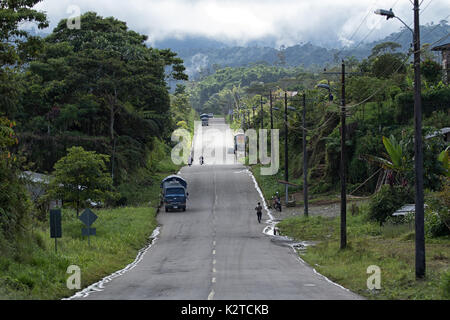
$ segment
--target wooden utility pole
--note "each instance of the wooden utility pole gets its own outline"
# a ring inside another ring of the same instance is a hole
[[[261,109],[261,130],[265,129],[264,128],[264,122],[263,107],[263,97],[262,94],[260,99]]]
[[[420,36],[419,13],[419,0],[414,0],[414,84],[414,112],[415,134],[415,245],[416,257],[415,261],[416,273],[416,278],[423,278],[425,275],[425,248],[424,225],[424,202],[423,179],[423,160],[422,137],[422,113],[421,90],[420,57]]]
[[[304,205],[304,215],[308,217],[308,186],[307,177],[308,173],[307,160],[307,151],[306,130],[306,95],[304,92],[303,97],[303,119],[302,123],[303,127],[303,183]]]
[[[345,249],[347,245],[346,228],[346,167],[345,163],[346,159],[346,148],[345,144],[346,138],[346,111],[345,104],[346,106],[345,95],[345,64],[343,59],[342,62],[342,81],[341,104],[341,164],[340,168],[341,174],[341,237],[340,248]]]
[[[285,110],[284,115],[285,135],[285,181],[287,182],[289,181],[288,166],[288,124],[287,115],[288,107],[287,96],[287,92],[285,92]],[[288,199],[289,201],[288,194],[288,184],[285,185],[286,201],[286,207],[288,204]]]
[[[271,129],[272,131],[274,127],[273,124],[273,110],[272,108],[273,106],[272,93],[270,89],[269,99],[270,97],[270,108],[271,124]]]

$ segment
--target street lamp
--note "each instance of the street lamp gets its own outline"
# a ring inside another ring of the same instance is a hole
[[[402,20],[393,13],[392,8],[390,10],[378,9],[374,11],[374,13],[382,16],[386,16],[386,20],[388,20],[392,18],[396,18],[406,26],[410,31],[414,33],[414,31]]]
[[[329,83],[327,84],[318,84],[317,87],[319,88],[323,88],[328,90],[329,94],[329,101],[333,101],[334,98],[331,92],[331,88]]]
[[[424,225],[424,202],[423,179],[423,161],[422,138],[422,112],[421,89],[420,56],[420,36],[419,13],[419,0],[414,0],[414,31],[399,18],[395,16],[391,9],[390,11],[380,9],[375,11],[376,14],[386,16],[388,19],[396,17],[413,33],[414,55],[414,114],[415,136],[415,212],[415,249],[416,257],[415,261],[416,273],[416,278],[423,278],[425,275],[425,248]]]
[[[304,209],[304,215],[308,217],[308,183],[307,178],[308,172],[307,161],[307,152],[306,129],[306,95],[304,92],[302,96],[303,98],[302,123],[303,129],[302,127],[303,137],[303,181],[303,187]],[[288,106],[288,109],[297,112],[299,111],[293,107]]]

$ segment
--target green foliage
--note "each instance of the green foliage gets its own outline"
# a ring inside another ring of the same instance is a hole
[[[449,178],[446,178],[446,182],[442,190],[438,192],[430,193],[427,195],[426,200],[428,207],[425,214],[425,229],[427,236],[432,237],[437,237],[446,235],[450,235],[450,210],[449,212],[450,204],[450,182]]]
[[[109,159],[109,156],[88,151],[86,151],[81,147],[73,147],[68,149],[67,155],[59,160],[55,165],[54,177],[50,184],[49,191],[50,195],[57,199],[62,199],[66,202],[70,203],[77,211],[77,216],[82,206],[86,204],[88,200],[94,201],[105,201],[115,196],[112,190],[112,179],[106,167],[106,163]]]
[[[29,226],[31,210],[31,203],[25,188],[19,177],[18,167],[19,163],[17,157],[10,152],[10,148],[18,142],[13,129],[14,123],[4,117],[0,117],[0,252],[3,251],[5,243],[2,239],[17,240]]]
[[[380,55],[381,54],[391,53],[396,51],[396,50],[401,48],[401,45],[398,43],[390,41],[386,41],[388,42],[383,42],[376,45],[372,48],[370,57],[368,58],[374,58]]]
[[[422,111],[424,116],[428,117],[434,112],[439,111],[448,112],[448,106],[450,103],[450,87],[436,87],[428,90],[422,93]],[[395,103],[398,107],[396,114],[396,120],[399,124],[403,124],[407,123],[413,118],[414,112],[414,97],[412,89],[407,91],[399,94],[395,97]]]
[[[441,288],[443,296],[446,299],[450,299],[450,270],[448,270],[442,274],[441,279]]]
[[[0,64],[2,67],[6,65],[13,66],[19,63],[25,62],[32,52],[33,42],[38,42],[37,38],[32,36],[26,31],[20,28],[21,24],[26,21],[32,21],[37,23],[37,28],[42,29],[48,27],[48,22],[45,13],[33,9],[33,7],[42,0],[30,0],[26,1],[8,0],[1,0],[0,3],[1,8],[0,57]]]
[[[249,87],[253,83],[263,82],[266,83],[273,83],[284,78],[291,78],[302,72],[302,67],[292,68],[284,68],[268,66],[263,64],[258,64],[249,67],[231,68],[229,67],[217,70],[215,74],[209,76],[201,80],[192,90],[193,97],[192,104],[196,110],[202,110],[208,112],[223,113],[222,104],[226,106],[226,111],[230,108],[234,107],[234,102],[238,102],[233,92],[229,93],[235,88]],[[223,96],[229,95],[226,99],[216,107],[213,101],[209,101],[216,94]],[[210,108],[206,107],[210,104]],[[225,92],[221,93],[222,89]]]
[[[182,60],[171,50],[160,50],[146,46],[147,37],[129,29],[126,23],[112,17],[104,18],[93,12],[87,12],[81,16],[81,23],[83,27],[79,30],[66,28],[66,19],[60,21],[51,34],[45,38],[37,58],[28,65],[16,78],[20,83],[19,90],[16,95],[21,101],[15,116],[20,123],[19,134],[21,141],[20,149],[35,166],[34,170],[40,172],[51,171],[57,160],[65,155],[66,149],[72,146],[82,146],[84,149],[111,156],[110,169],[114,174],[114,184],[119,185],[126,182],[140,167],[145,167],[154,142],[155,137],[168,142],[171,133],[179,121],[188,120],[182,118],[184,112],[189,113],[188,96],[182,92],[178,95],[179,119],[172,119],[171,103],[166,80],[187,80]]]
[[[405,73],[406,69],[403,63],[402,59],[392,54],[388,53],[377,57],[373,63],[372,68],[372,73],[378,78],[388,78],[396,73]]]
[[[81,284],[83,288],[124,267],[134,260],[138,251],[148,243],[149,236],[157,225],[155,209],[146,207],[131,207],[109,210],[94,210],[99,219],[96,221],[97,235],[91,238],[91,245],[89,246],[86,238],[81,236],[81,229],[83,225],[74,215],[71,211],[63,210],[62,220],[62,238],[58,240],[58,254],[54,250],[54,239],[49,238],[49,222],[35,226],[33,235],[29,234],[18,242],[15,249],[7,253],[3,251],[0,260],[0,300],[8,299],[33,300],[46,299],[55,300],[71,296],[78,290],[69,290],[66,286],[66,281],[68,277],[67,268],[75,262],[82,269]]]
[[[40,52],[41,42],[40,38],[32,36],[28,32],[21,28],[21,24],[28,21],[36,23],[38,28],[42,29],[48,26],[48,24],[45,13],[33,9],[34,6],[42,0],[19,1],[1,0],[0,31],[0,112],[10,117],[16,113],[20,94],[20,84],[16,73],[21,66],[27,63]]]
[[[421,63],[421,72],[425,79],[429,82],[433,84],[437,83],[441,80],[442,76],[442,66],[438,63],[432,60],[428,59]]]
[[[414,203],[414,197],[412,191],[406,187],[400,186],[394,186],[384,185],[378,193],[377,193],[371,198],[369,206],[368,215],[371,220],[377,221],[381,224],[385,222],[387,218],[391,216],[395,211],[401,208],[404,204]]]
[[[448,147],[440,153],[438,157],[438,161],[441,163],[444,170],[444,174],[448,177],[450,177],[450,162],[449,157],[450,159],[450,154],[449,147]]]

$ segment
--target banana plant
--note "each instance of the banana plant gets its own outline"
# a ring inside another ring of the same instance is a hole
[[[444,174],[446,177],[450,177],[450,167],[449,154],[449,150],[450,146],[448,146],[445,150],[440,153],[437,160],[441,162],[445,172]]]
[[[385,169],[388,169],[396,172],[401,173],[407,170],[408,166],[404,143],[402,141],[398,142],[392,134],[389,139],[383,136],[383,143],[385,147],[387,154],[386,159],[378,156],[366,155],[366,158],[371,161],[375,162]]]

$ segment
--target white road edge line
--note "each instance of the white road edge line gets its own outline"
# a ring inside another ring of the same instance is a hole
[[[61,299],[64,300],[71,300],[75,298],[84,298],[90,295],[91,293],[103,291],[104,285],[108,283],[114,279],[122,275],[131,270],[139,264],[143,257],[146,253],[155,243],[160,233],[160,227],[158,226],[153,232],[151,236],[150,235],[151,242],[146,246],[139,251],[134,261],[121,270],[115,272],[110,275],[105,277],[101,280],[95,283],[76,293],[72,297]]]
[[[274,228],[276,224],[270,210],[269,210],[262,192],[252,172],[251,172],[248,168],[243,171],[249,174],[249,175],[253,180],[255,187],[255,188],[259,194],[263,203],[265,209],[270,218],[269,222],[270,222],[272,228]],[[312,269],[314,273],[322,277],[323,278],[328,282],[342,289],[357,295],[348,289],[332,281],[325,276],[321,274],[314,268],[310,266]],[[296,255],[299,261],[304,264],[308,266],[309,266],[304,260],[299,257],[297,250],[293,247],[295,246],[290,246]],[[267,228],[268,228],[267,226],[263,231],[264,234],[268,234],[264,232]]]

